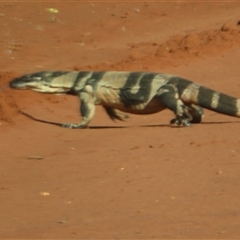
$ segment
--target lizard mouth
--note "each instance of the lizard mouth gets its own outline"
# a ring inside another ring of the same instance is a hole
[[[17,79],[13,80],[12,80],[9,84],[11,88],[26,89],[27,89],[26,84],[17,82]]]

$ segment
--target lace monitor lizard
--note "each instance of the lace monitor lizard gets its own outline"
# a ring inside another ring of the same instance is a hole
[[[240,99],[232,97],[205,87],[183,78],[166,74],[150,72],[135,72],[113,71],[98,72],[90,71],[44,71],[24,75],[14,79],[10,83],[10,87],[18,89],[29,89],[40,92],[49,93],[62,93],[76,95],[80,98],[80,111],[82,118],[79,124],[66,123],[61,126],[71,128],[86,128],[93,117],[95,113],[95,105],[101,104],[111,119],[125,120],[128,116],[123,113],[124,112],[135,114],[150,114],[159,112],[165,109],[169,109],[174,112],[175,118],[169,123],[181,126],[188,126],[192,123],[200,123],[202,120],[204,108],[226,115],[240,117]]]

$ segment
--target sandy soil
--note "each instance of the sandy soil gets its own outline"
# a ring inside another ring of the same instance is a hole
[[[55,239],[86,238],[116,239],[123,238],[133,239],[166,238],[209,238],[213,239],[240,238],[240,206],[240,162],[239,137],[240,120],[208,111],[206,111],[204,123],[187,128],[171,128],[168,124],[173,115],[167,110],[158,114],[145,116],[132,115],[126,123],[112,122],[99,106],[90,129],[78,130],[64,129],[56,126],[35,121],[21,114],[20,109],[36,118],[57,122],[79,122],[79,103],[76,97],[46,95],[33,92],[8,89],[8,83],[11,79],[24,73],[45,70],[108,70],[112,69],[121,70],[158,71],[182,76],[231,95],[240,97],[240,17],[240,3],[215,2],[207,3],[180,2],[158,3],[151,2],[105,3],[95,2],[84,3],[78,2],[67,3],[22,3],[0,2],[0,9],[0,158],[1,162],[0,173],[0,238],[51,238]],[[46,8],[56,8],[59,13],[51,13]]]

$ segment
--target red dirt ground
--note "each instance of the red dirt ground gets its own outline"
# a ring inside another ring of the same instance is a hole
[[[154,2],[103,2],[66,2],[0,3],[0,124],[0,194],[1,198],[0,211],[0,238],[20,239],[37,238],[67,239],[74,238],[129,239],[170,238],[193,239],[200,238],[223,239],[240,237],[240,148],[240,120],[208,111],[205,112],[204,123],[187,128],[171,128],[168,124],[173,115],[169,110],[154,115],[140,116],[133,115],[126,123],[112,122],[99,106],[90,129],[78,130],[66,129],[32,120],[21,114],[20,109],[36,118],[57,122],[79,122],[79,103],[77,97],[44,95],[34,92],[9,89],[7,84],[11,79],[24,73],[45,70],[129,70],[165,72],[182,76],[231,95],[240,97],[240,15],[240,2],[214,2],[209,3],[177,2],[160,3]],[[50,13],[47,8],[58,8],[58,13]]]

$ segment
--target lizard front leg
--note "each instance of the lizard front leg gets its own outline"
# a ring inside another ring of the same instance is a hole
[[[81,102],[80,108],[80,112],[82,117],[81,122],[78,124],[66,123],[62,125],[62,127],[69,128],[77,129],[83,128],[87,128],[88,125],[94,116],[95,112],[95,99],[92,93],[92,87],[88,85],[79,93],[79,97]]]

